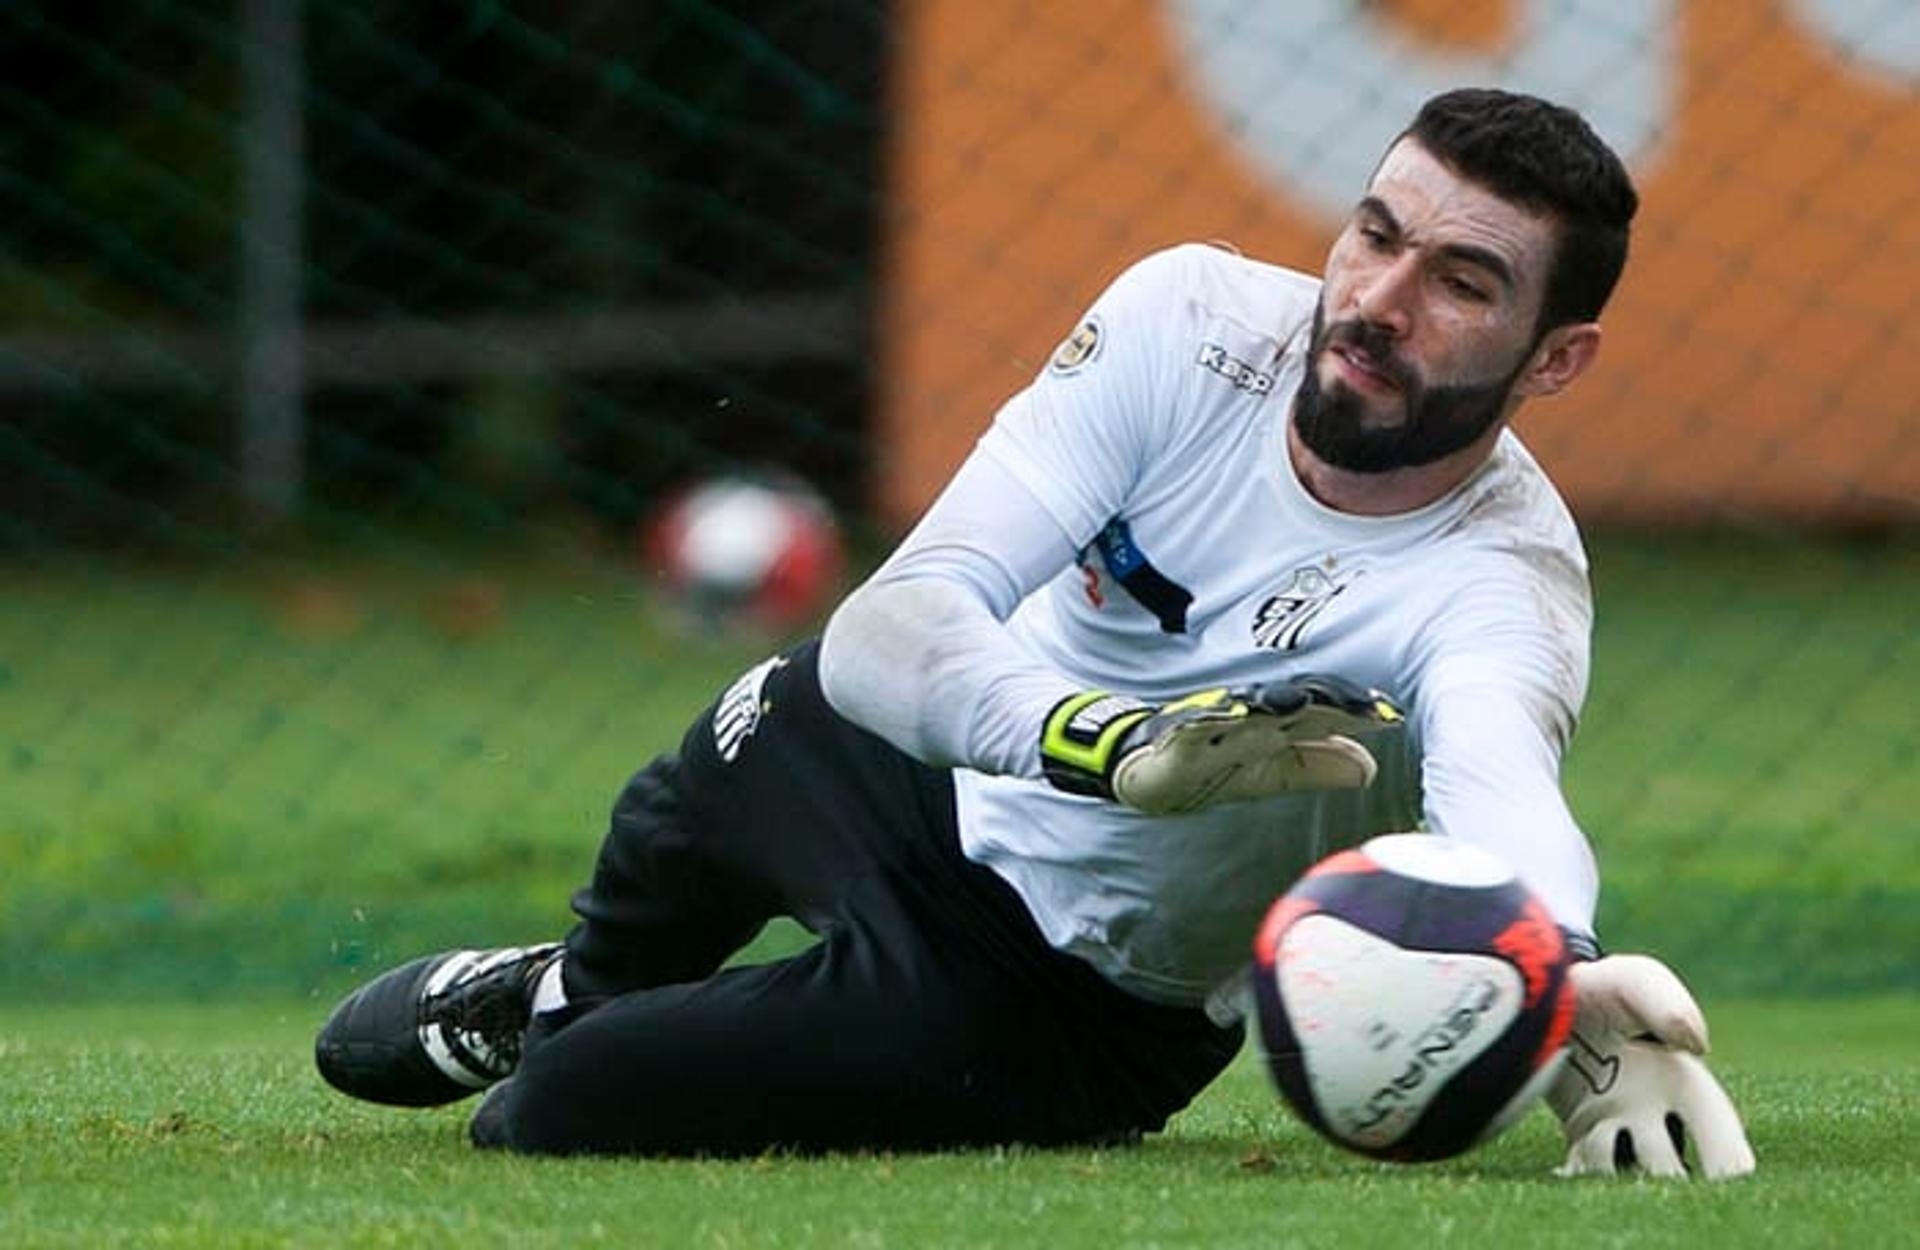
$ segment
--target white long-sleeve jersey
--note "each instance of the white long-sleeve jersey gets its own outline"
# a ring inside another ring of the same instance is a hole
[[[1585,556],[1570,514],[1542,471],[1510,431],[1472,478],[1432,505],[1391,517],[1347,515],[1320,504],[1301,485],[1286,450],[1285,423],[1303,371],[1318,280],[1203,245],[1184,245],[1142,259],[1106,290],[1033,383],[1006,403],[959,474],[899,550],[829,622],[821,667],[827,695],[839,711],[923,760],[953,767],[963,850],[1014,887],[1053,946],[1083,958],[1121,986],[1156,1001],[1198,1005],[1243,967],[1264,908],[1318,858],[1377,833],[1422,827],[1487,847],[1506,858],[1567,927],[1590,933],[1598,885],[1592,855],[1562,796],[1558,769],[1586,689],[1591,612]],[[1064,695],[1094,687],[1162,702],[1194,691],[1327,672],[1391,693],[1408,712],[1408,729],[1370,736],[1380,773],[1368,790],[1282,796],[1161,818],[1055,790],[1040,778],[1037,744],[1046,712]]]

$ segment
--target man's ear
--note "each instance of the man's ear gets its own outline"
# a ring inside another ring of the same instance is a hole
[[[1556,394],[1572,384],[1591,364],[1599,352],[1602,335],[1598,322],[1582,322],[1558,326],[1548,332],[1537,346],[1515,389],[1520,393],[1532,397]]]

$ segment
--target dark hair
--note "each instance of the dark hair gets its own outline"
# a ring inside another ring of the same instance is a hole
[[[1411,138],[1457,173],[1526,209],[1551,215],[1560,228],[1558,247],[1548,276],[1538,327],[1541,331],[1567,323],[1597,319],[1626,265],[1630,223],[1638,208],[1638,197],[1623,163],[1576,111],[1533,96],[1485,88],[1462,88],[1430,98],[1401,138]]]

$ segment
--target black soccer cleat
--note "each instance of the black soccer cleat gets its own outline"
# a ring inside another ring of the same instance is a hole
[[[315,1062],[324,1079],[341,1092],[366,1101],[408,1107],[437,1106],[462,1099],[509,1076],[517,1066],[538,979],[563,950],[557,943],[525,947],[459,951],[424,957],[391,970],[357,989],[337,1006],[315,1039]]]

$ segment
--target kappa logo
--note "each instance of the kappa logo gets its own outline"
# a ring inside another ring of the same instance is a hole
[[[1305,630],[1330,602],[1345,590],[1352,580],[1337,582],[1318,566],[1307,566],[1293,571],[1285,585],[1261,604],[1255,614],[1252,626],[1253,639],[1259,647],[1277,650],[1292,650],[1298,647]]]
[[[1066,375],[1076,372],[1098,356],[1103,341],[1103,328],[1099,317],[1089,317],[1058,346],[1050,361],[1049,368],[1054,373]]]
[[[1212,343],[1203,343],[1195,362],[1226,379],[1237,388],[1255,395],[1266,395],[1272,391],[1276,383],[1275,375],[1259,369],[1251,363],[1233,355],[1220,345]]]
[[[712,718],[715,745],[722,760],[730,764],[736,759],[745,743],[757,730],[770,707],[763,697],[764,687],[770,675],[789,662],[785,656],[775,656],[750,669],[734,682],[721,696]]]

